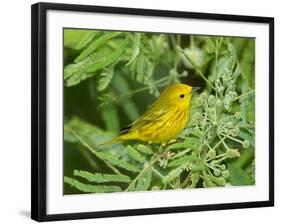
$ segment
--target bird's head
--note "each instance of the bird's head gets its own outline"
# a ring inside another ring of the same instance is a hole
[[[175,84],[167,88],[161,93],[160,98],[167,102],[171,105],[176,106],[188,107],[190,103],[192,94],[194,91],[198,90],[198,87],[194,87],[184,84]]]

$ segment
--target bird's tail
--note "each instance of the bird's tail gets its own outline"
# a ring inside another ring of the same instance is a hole
[[[125,134],[115,137],[112,139],[101,144],[102,145],[108,145],[122,141],[128,140],[132,140],[137,139],[135,133],[129,133]]]
[[[120,141],[119,138],[119,137],[120,136],[116,137],[110,140],[100,144],[100,146],[109,145],[110,145],[119,141]]]

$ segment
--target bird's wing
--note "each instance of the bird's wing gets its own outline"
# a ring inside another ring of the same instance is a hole
[[[121,130],[121,134],[125,134],[131,131],[134,131],[139,129],[147,125],[151,125],[150,124],[159,122],[166,113],[167,115],[168,110],[165,109],[167,108],[161,108],[161,109],[152,106],[140,117],[138,119],[128,126]]]

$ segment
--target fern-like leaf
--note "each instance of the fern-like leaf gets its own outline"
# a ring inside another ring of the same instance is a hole
[[[126,190],[129,191],[144,191],[149,189],[151,183],[152,173],[152,169],[150,168],[146,168],[146,170],[142,171],[144,173],[142,173],[133,180],[130,184]]]
[[[173,180],[178,177],[179,177],[179,176],[184,170],[186,166],[186,164],[182,164],[182,165],[170,171],[162,180],[163,183],[165,184]]]
[[[77,176],[84,178],[90,182],[102,183],[111,182],[119,182],[128,183],[131,181],[130,177],[129,177],[125,175],[114,175],[110,174],[94,173],[94,174],[87,171],[84,171],[74,170],[74,175]]]
[[[151,155],[152,154],[154,154],[152,150],[147,146],[142,144],[140,144],[137,146],[137,150],[143,153]]]
[[[131,58],[130,59],[127,63],[126,66],[130,65],[136,58],[139,55],[140,51],[140,47],[141,35],[140,33],[136,33],[134,37],[132,52]]]
[[[172,160],[179,158],[180,158],[190,152],[192,150],[189,148],[184,150],[183,150],[176,154],[172,157]]]
[[[137,182],[135,189],[135,191],[144,191],[148,190],[148,189],[150,186],[152,173],[152,169],[150,168],[148,169],[144,172],[140,176]]]
[[[123,160],[117,158],[116,156],[109,154],[101,152],[97,152],[98,156],[115,166],[117,166],[126,170],[133,172],[139,172],[139,169],[134,165]]]
[[[96,40],[87,48],[83,51],[82,52],[75,60],[76,63],[81,61],[85,59],[88,56],[95,50],[99,47],[103,46],[105,44],[111,39],[121,34],[120,32],[110,32],[110,33],[103,35]]]
[[[190,156],[184,156],[179,158],[178,158],[172,161],[168,164],[168,167],[173,167],[188,163],[189,162],[194,158]]]
[[[74,48],[78,50],[83,48],[87,46],[87,44],[91,42],[94,38],[97,35],[98,31],[88,31],[81,39]]]
[[[107,57],[105,57],[89,65],[86,69],[87,72],[91,73],[101,69],[107,66],[108,66],[114,62],[116,62],[120,57],[124,51],[127,46],[129,40],[125,39],[119,44],[118,48]]]
[[[106,89],[110,83],[113,77],[114,73],[114,71],[113,66],[108,67],[110,68],[104,70],[99,76],[97,89],[99,90],[97,91],[102,91]]]
[[[136,150],[131,146],[130,145],[126,147],[128,148],[126,148],[130,156],[135,160],[141,163],[144,163],[145,162],[145,158]]]
[[[67,177],[65,175],[64,180],[64,182],[69,184],[71,186],[81,191],[81,192],[92,193],[97,193],[114,192],[120,192],[121,190],[122,189],[118,186],[100,185],[93,185],[85,184],[73,178]]]

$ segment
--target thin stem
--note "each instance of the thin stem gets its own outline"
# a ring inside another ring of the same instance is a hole
[[[189,61],[195,69],[196,71],[207,84],[215,91],[217,90],[215,88],[210,81],[206,78],[202,72],[192,60],[180,47],[179,49]]]
[[[113,103],[119,104],[118,103],[125,98],[129,97],[133,95],[144,91],[150,88],[148,87],[143,87],[132,91],[130,91],[125,94],[118,97],[113,98],[112,100],[106,103],[103,103],[98,106],[99,107],[100,107]],[[163,86],[160,84],[164,83],[164,82],[169,80],[169,76],[164,76],[163,78],[159,79],[156,81],[155,82],[156,86],[157,84],[159,88],[160,87]]]
[[[226,156],[223,156],[219,159],[214,162],[215,163],[219,163],[228,158],[228,156],[224,155]]]
[[[117,174],[121,175],[121,174],[118,169],[117,169],[109,163],[101,158],[94,148],[91,147],[88,143],[83,140],[81,136],[80,136],[71,128],[69,128],[69,129],[73,135],[78,139],[76,140],[79,140],[83,146],[84,146],[92,153],[98,158],[104,162],[109,168]]]
[[[221,141],[226,149],[227,151],[229,148],[221,137],[219,133],[218,134],[218,135]]]
[[[244,125],[236,125],[237,127],[242,128],[255,128],[255,126],[254,125],[246,124]]]
[[[211,159],[209,159],[205,160],[205,163],[209,162],[209,161],[223,157],[226,157],[226,153],[221,153],[223,154],[220,154]]]
[[[242,93],[239,97],[238,95],[236,98],[235,97],[233,101],[235,101],[245,96],[249,95],[256,92],[254,91],[256,90],[251,90],[247,92],[243,94]]]
[[[226,134],[221,133],[222,135],[238,143],[243,144],[243,141],[242,141],[238,139],[233,137]]]
[[[164,177],[158,170],[153,167],[152,168],[153,172],[158,175],[162,180]]]

